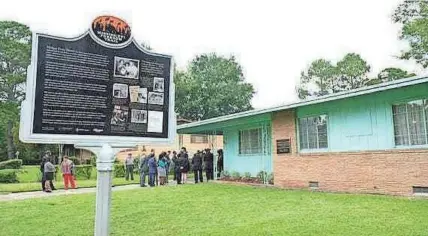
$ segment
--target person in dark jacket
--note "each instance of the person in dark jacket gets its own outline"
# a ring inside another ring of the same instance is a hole
[[[149,157],[144,154],[143,154],[141,158],[140,159],[140,163],[139,167],[140,173],[140,186],[142,187],[146,187],[146,177],[149,173],[149,168],[148,163]]]
[[[221,177],[220,176],[223,171],[224,167],[223,155],[223,151],[224,150],[220,149],[217,151],[218,155],[217,166],[218,172],[217,177]]]
[[[168,179],[170,167],[171,165],[171,155],[172,157],[171,151],[168,151],[167,155],[165,156],[166,166],[166,178],[165,180],[167,184],[169,181]]]
[[[175,181],[177,180],[176,169],[177,165],[178,167],[178,160],[176,151],[173,151],[172,157],[171,160],[173,164],[174,167],[173,172],[174,170],[173,180]]]
[[[198,183],[198,179],[202,184],[203,180],[202,165],[202,153],[198,150],[196,154],[195,153],[192,159],[192,166],[194,173],[194,177],[195,183]]]
[[[187,182],[187,174],[189,170],[190,164],[187,152],[185,147],[182,147],[181,151],[179,155],[179,159],[181,175],[181,181],[183,184]]]
[[[210,149],[206,149],[206,152],[204,156],[205,169],[206,173],[207,182],[214,179],[213,176],[213,159],[214,159],[213,155],[210,151]]]
[[[41,182],[42,186],[42,190],[45,191],[46,191],[45,185],[46,179],[46,175],[44,173],[44,168],[46,161],[47,163],[47,159],[48,158],[44,157],[43,156],[42,161],[40,165],[40,169],[42,177]],[[50,189],[52,190],[56,190],[56,188],[54,186],[52,181],[50,181]]]
[[[156,186],[155,185],[156,171],[157,173],[157,166],[156,159],[154,155],[151,155],[149,161],[148,159],[149,175],[149,185],[152,187]]]

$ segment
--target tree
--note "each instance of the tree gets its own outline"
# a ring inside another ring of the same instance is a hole
[[[6,126],[6,134],[8,158],[15,158],[15,147],[13,137],[13,129],[16,121],[19,120],[19,106],[24,97],[24,85],[26,78],[26,70],[30,62],[31,40],[31,33],[28,27],[19,23],[11,21],[0,21],[0,104],[1,102],[0,111],[4,116],[0,122],[0,126]]]
[[[334,78],[336,73],[336,69],[329,60],[319,59],[312,62],[307,70],[308,71],[302,71],[301,74],[300,83],[297,88],[299,98],[304,99],[309,96],[320,96],[328,94],[332,92],[333,86],[332,88]],[[308,87],[312,87],[312,91],[310,88]]]
[[[426,68],[428,67],[428,3],[424,0],[414,0],[412,1],[405,1],[396,8],[392,18],[395,23],[399,23],[402,26],[399,38],[409,43],[410,48],[401,52],[400,58],[408,60],[413,59],[419,64]]]
[[[334,82],[333,89],[336,92],[351,90],[365,86],[368,83],[369,79],[367,75],[370,71],[370,67],[366,61],[361,58],[361,56],[355,53],[348,53],[342,60],[337,63],[337,78]]]
[[[417,75],[414,73],[410,73],[406,71],[399,68],[386,68],[381,71],[376,78],[371,79],[367,84],[368,85],[373,85],[381,83],[388,82],[400,79],[411,77]]]
[[[186,71],[182,71],[176,70],[174,78],[176,87],[176,111],[181,118],[193,120],[201,120],[249,110],[252,110],[251,100],[255,92],[253,86],[245,81],[242,68],[233,56],[229,58],[222,57],[212,53],[210,54],[203,54],[195,57],[189,65]]]
[[[367,75],[370,70],[370,67],[366,61],[362,59],[360,55],[353,53],[348,53],[334,66],[330,61],[323,59],[318,59],[312,62],[306,71],[302,71],[300,81],[297,87],[297,91],[299,99],[304,99],[312,97],[317,97],[329,94],[353,89],[365,86],[369,80]]]

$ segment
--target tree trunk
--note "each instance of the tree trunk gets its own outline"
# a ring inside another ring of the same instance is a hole
[[[60,163],[58,164],[62,163],[63,154],[64,144],[59,144],[58,148],[59,147],[58,163]]]
[[[14,159],[15,157],[15,147],[13,139],[13,122],[10,120],[9,119],[7,126],[7,147],[8,159]]]

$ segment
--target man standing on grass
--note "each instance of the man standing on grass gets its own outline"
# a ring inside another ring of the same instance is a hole
[[[155,186],[157,167],[156,159],[154,154],[154,150],[152,150],[152,154],[150,155],[150,159],[148,160],[149,172],[149,184],[152,188],[153,187]]]
[[[71,184],[71,186],[74,190],[76,187],[76,185],[75,180],[73,175],[74,163],[70,160],[69,160],[68,156],[64,156],[63,158],[63,162],[61,164],[61,170],[63,174],[64,189],[67,190],[68,190],[69,184]]]
[[[192,159],[192,167],[194,172],[194,176],[195,184],[198,183],[198,179],[202,184],[203,180],[202,165],[202,154],[199,149],[196,154],[195,153]]]
[[[210,180],[213,180],[213,163],[214,159],[213,155],[210,151],[210,149],[206,149],[206,154],[205,152],[204,158],[206,174],[207,182]]]
[[[130,152],[125,160],[126,173],[126,177],[125,178],[128,182],[129,178],[129,174],[131,176],[131,180],[132,182],[134,180],[133,171],[134,164],[134,160],[131,153]]]
[[[145,183],[146,181],[146,176],[148,175],[149,171],[148,160],[149,162],[149,157],[144,154],[143,154],[141,158],[140,159],[140,186],[142,187],[146,187]]]

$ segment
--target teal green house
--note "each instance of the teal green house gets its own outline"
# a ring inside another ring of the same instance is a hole
[[[310,188],[325,191],[356,192],[407,195],[428,193],[428,77],[420,76],[390,82],[285,105],[269,108],[249,111],[178,126],[177,132],[183,134],[223,135],[224,163],[224,171],[244,173],[248,172],[255,176],[262,171],[273,174],[275,186],[286,188]]]

